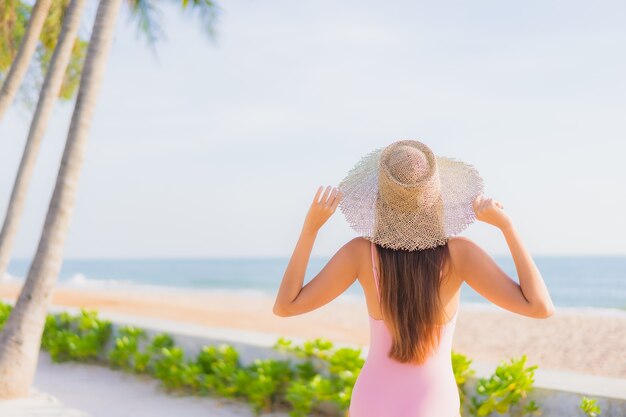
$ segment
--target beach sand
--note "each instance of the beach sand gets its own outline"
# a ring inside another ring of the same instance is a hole
[[[492,305],[462,304],[457,320],[452,349],[478,361],[496,363],[526,354],[529,364],[535,364],[544,369],[564,370],[626,379],[626,312],[617,310],[558,308],[554,315],[547,319],[530,319]],[[223,327],[274,333],[308,339],[322,337],[338,342],[349,343],[367,346],[369,342],[369,324],[365,302],[339,298],[317,310],[303,315],[285,318],[274,316],[272,312],[273,298],[269,296],[218,291],[161,290],[131,291],[58,287],[52,301],[56,305],[79,307],[187,322],[216,327]],[[19,290],[19,284],[3,282],[0,286],[0,297],[14,300]]]

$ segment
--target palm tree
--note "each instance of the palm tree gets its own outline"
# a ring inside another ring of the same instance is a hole
[[[12,102],[23,79],[26,73],[31,60],[37,46],[38,40],[52,2],[52,0],[38,0],[33,8],[26,32],[16,56],[12,64],[8,74],[0,90],[0,120],[2,120],[4,114]]]
[[[11,250],[14,242],[18,226],[25,204],[26,196],[43,136],[46,130],[57,97],[60,93],[66,71],[72,55],[86,1],[82,0],[72,0],[66,10],[60,35],[50,63],[50,67],[48,71],[40,93],[39,99],[31,125],[7,210],[3,226],[0,232],[0,277],[4,275],[9,262]]]
[[[47,308],[52,291],[62,263],[62,254],[70,218],[72,213],[88,135],[112,40],[115,26],[122,0],[100,0],[81,78],[78,94],[54,191],[51,200],[38,249],[15,307],[0,335],[0,398],[11,398],[26,395],[34,377]]]
[[[56,48],[69,0],[53,0],[43,25],[37,46],[25,75],[18,90],[21,94],[20,101],[30,107],[31,103],[36,104],[40,89],[51,63],[51,59]],[[14,61],[25,34],[33,8],[26,2],[30,0],[0,0],[0,83],[9,70]],[[78,85],[87,46],[87,42],[79,37],[75,41],[71,57],[59,95],[60,100],[69,101],[74,98]]]
[[[73,209],[87,141],[94,110],[111,44],[115,25],[119,12],[122,0],[100,0],[80,82],[79,90],[55,187],[50,203],[38,248],[15,306],[0,335],[0,398],[12,398],[26,395],[34,377],[47,309],[62,263],[62,255],[68,228]],[[200,9],[201,15],[207,22],[212,23],[214,4],[209,0],[192,0],[192,6]],[[132,0],[131,6],[146,4],[146,0]],[[189,4],[189,0],[183,0],[184,9]],[[150,18],[147,14],[139,19]]]
[[[50,15],[44,25],[44,31],[41,35],[44,56],[50,49],[54,50],[57,57],[57,62],[50,61],[50,68],[45,79],[30,130],[7,209],[3,225],[0,231],[0,277],[4,276],[8,266],[20,219],[24,209],[26,196],[40,146],[54,104],[53,97],[60,96],[68,100],[74,95],[76,74],[80,74],[82,57],[81,49],[87,44],[70,33],[77,31],[82,11],[74,16],[73,29],[57,40],[54,36],[58,31],[58,15],[64,14],[65,0],[53,0]],[[157,39],[157,32],[161,31],[154,15],[156,11],[149,0],[129,0],[132,16],[137,19],[140,30],[146,35],[149,42],[153,45]],[[209,0],[194,0],[191,6],[200,11],[204,26],[208,29],[209,34],[214,35],[212,30],[216,6]],[[61,54],[56,54],[58,43],[65,42]],[[65,71],[70,63],[76,69],[73,71]],[[42,59],[39,66],[46,67],[46,59]],[[188,0],[183,0],[183,9],[189,5]],[[81,1],[80,10],[84,9]],[[61,36],[64,28],[60,28]],[[8,9],[4,12],[15,10]],[[50,73],[54,69],[54,75]]]
[[[28,22],[28,16],[31,10],[20,0],[5,0],[0,2],[0,75],[8,70],[16,55]]]

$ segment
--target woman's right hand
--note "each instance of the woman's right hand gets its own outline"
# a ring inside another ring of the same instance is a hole
[[[492,198],[486,198],[481,194],[473,201],[472,205],[477,219],[502,229],[512,226],[512,220],[503,209],[504,207],[502,203]]]

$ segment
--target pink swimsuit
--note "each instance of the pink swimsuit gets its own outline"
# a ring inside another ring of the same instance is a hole
[[[370,316],[370,346],[367,358],[354,386],[349,411],[349,417],[459,417],[460,399],[451,364],[451,353],[452,341],[458,308],[451,320],[444,325],[441,341],[436,351],[421,365],[401,363],[392,359],[387,356],[391,346],[392,338],[383,320],[377,320]],[[374,244],[371,242],[373,271],[378,293],[378,277],[374,260]]]

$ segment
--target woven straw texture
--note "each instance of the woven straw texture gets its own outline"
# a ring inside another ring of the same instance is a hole
[[[416,140],[400,140],[386,147],[377,149],[362,158],[339,184],[338,188],[343,194],[339,207],[349,224],[358,234],[383,247],[410,251],[431,248],[445,244],[449,237],[459,233],[476,219],[471,202],[483,192],[483,181],[476,169],[468,164],[451,158],[435,156],[428,146]]]

